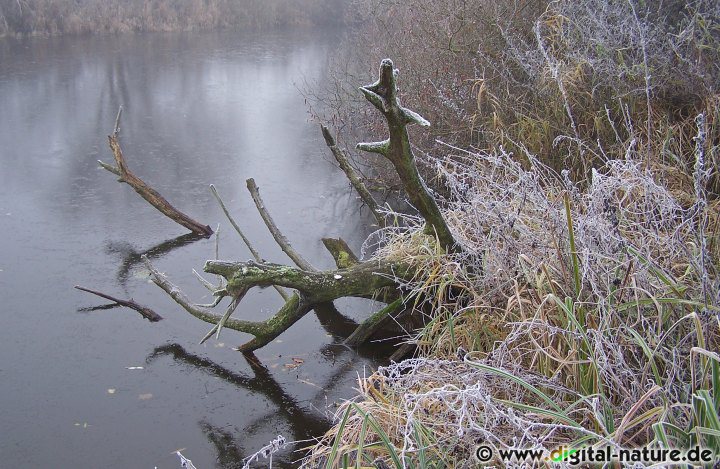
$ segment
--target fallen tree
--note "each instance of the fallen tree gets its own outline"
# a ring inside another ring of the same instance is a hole
[[[249,334],[255,337],[238,349],[244,352],[251,352],[269,343],[313,309],[332,307],[333,300],[345,297],[369,298],[384,302],[388,305],[359,325],[346,341],[351,345],[359,345],[385,324],[388,316],[404,311],[402,285],[415,276],[412,266],[401,260],[378,258],[360,261],[343,240],[327,238],[322,241],[335,260],[338,269],[319,271],[296,251],[275,223],[260,196],[259,189],[252,178],[246,183],[256,206],[273,238],[297,267],[265,262],[242,233],[213,187],[213,192],[231,223],[251,250],[255,261],[231,262],[216,260],[207,261],[203,271],[222,277],[223,281],[215,287],[203,281],[217,299],[210,305],[196,305],[146,258],[143,259],[151,275],[151,279],[191,315],[214,325],[204,340],[226,328]],[[378,81],[360,88],[366,99],[384,115],[390,137],[381,142],[357,144],[358,149],[382,155],[393,164],[410,201],[425,221],[424,234],[435,239],[447,252],[457,252],[460,248],[441,213],[437,202],[428,189],[418,171],[406,127],[411,124],[430,125],[426,120],[414,112],[401,106],[397,96],[396,78],[398,73],[390,59],[381,61]],[[286,302],[274,315],[263,321],[250,321],[232,318],[232,314],[251,288],[273,286]],[[110,145],[118,167],[101,164],[133,187],[150,203],[174,220],[202,235],[202,224],[190,226],[175,210],[168,212],[156,197],[146,197],[145,193],[156,194],[127,170],[117,136],[118,122],[110,140]],[[327,128],[322,129],[326,143],[350,181],[382,227],[386,222],[377,202],[366,188]],[[224,314],[217,314],[211,310],[225,297],[232,299]]]

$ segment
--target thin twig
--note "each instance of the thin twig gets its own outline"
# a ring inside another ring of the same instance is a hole
[[[218,202],[221,208],[231,224],[250,251],[254,259],[258,262],[264,262],[259,253],[242,231],[229,212],[214,185],[210,184],[210,190]],[[280,287],[275,285],[274,288],[286,302],[289,298],[289,294],[285,290]]]

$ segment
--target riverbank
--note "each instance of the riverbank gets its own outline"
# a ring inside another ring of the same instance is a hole
[[[460,11],[423,0],[388,3],[366,15],[355,49],[350,75],[357,77],[378,54],[391,56],[401,70],[402,102],[433,122],[431,130],[416,130],[415,140],[428,181],[444,196],[444,216],[462,247],[461,254],[449,254],[421,234],[423,227],[407,217],[405,229],[384,230],[381,256],[412,260],[422,273],[409,286],[408,304],[427,314],[425,327],[407,339],[418,346],[417,357],[384,367],[359,382],[360,393],[337,412],[335,426],[304,461],[308,466],[475,467],[479,462],[512,468],[519,463],[502,458],[501,449],[539,449],[542,458],[559,448],[633,448],[647,446],[687,449],[697,445],[720,454],[720,355],[720,201],[720,70],[719,6],[711,1],[671,2],[660,9],[642,2],[543,2],[467,4]],[[337,120],[361,134],[374,132],[351,98],[355,90],[340,83],[325,103]]]

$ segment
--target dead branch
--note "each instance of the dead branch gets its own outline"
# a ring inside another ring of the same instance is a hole
[[[374,83],[360,88],[366,99],[383,114],[386,120],[390,135],[388,139],[381,142],[359,143],[356,148],[365,151],[381,154],[392,163],[404,187],[410,201],[418,210],[426,222],[425,233],[431,236],[437,236],[442,246],[449,251],[458,252],[460,248],[443,217],[435,199],[430,192],[418,171],[406,128],[408,124],[430,125],[430,123],[418,114],[400,105],[397,96],[396,77],[398,73],[390,59],[384,59],[380,64],[379,79]]]
[[[229,212],[214,185],[210,184],[211,191],[221,207],[221,208],[231,224],[250,251],[254,259],[258,262],[262,262],[263,260],[257,251],[244,234]],[[281,288],[277,286],[273,286],[275,289],[286,302],[289,298],[289,294]]]
[[[278,228],[274,221],[265,207],[265,205],[259,193],[259,189],[254,180],[251,178],[246,181],[247,187],[256,206],[260,214],[268,229],[277,243],[281,248],[295,264],[303,270],[313,271],[316,269],[295,250],[287,239]]]
[[[227,289],[232,295],[248,287],[278,285],[300,291],[306,300],[312,303],[328,302],[341,297],[350,297],[371,298],[380,290],[387,287],[395,288],[397,278],[406,278],[409,272],[406,266],[378,260],[365,261],[346,269],[312,272],[273,263],[235,262],[214,261],[210,260],[204,266],[205,272],[221,275],[227,279]]]
[[[164,319],[160,315],[148,307],[139,304],[132,300],[124,300],[113,297],[104,293],[76,285],[74,288],[83,291],[87,292],[106,299],[112,301],[118,305],[132,309],[138,312],[144,318],[152,322],[156,322]]]
[[[384,308],[373,314],[360,325],[353,332],[344,342],[346,345],[353,346],[359,346],[369,339],[374,333],[384,326],[389,317],[403,306],[403,298],[398,298]]]
[[[329,147],[340,167],[365,204],[368,206],[380,227],[386,227],[385,217],[380,213],[378,204],[363,182],[362,179],[355,169],[350,165],[349,160],[341,148],[337,146],[333,137],[329,130],[326,126],[321,125],[321,130],[327,146]]]
[[[144,199],[150,204],[166,216],[172,220],[188,229],[192,232],[207,237],[211,236],[213,231],[209,226],[201,224],[175,208],[161,195],[154,189],[148,185],[141,179],[132,173],[127,166],[119,141],[119,122],[122,109],[121,107],[116,120],[114,132],[108,137],[109,145],[114,157],[116,166],[113,166],[102,161],[98,160],[99,164],[105,169],[119,177],[119,181],[129,185]]]
[[[359,259],[353,252],[347,244],[342,238],[323,238],[322,241],[327,250],[330,252],[333,257],[338,268],[348,268],[359,263]]]
[[[338,270],[319,271],[296,251],[274,222],[261,198],[255,180],[247,179],[247,187],[265,224],[277,243],[298,268],[264,262],[233,220],[214,187],[211,189],[231,223],[251,251],[256,261],[239,262],[207,261],[204,267],[205,272],[222,276],[227,282],[212,293],[217,296],[232,296],[232,301],[224,315],[215,314],[204,306],[192,303],[180,289],[174,285],[145,258],[152,280],[190,314],[215,326],[208,336],[224,327],[253,335],[253,339],[241,346],[240,350],[246,353],[266,345],[314,308],[332,307],[332,301],[342,297],[381,298],[389,304],[369,318],[350,335],[348,343],[356,345],[361,343],[386,323],[387,318],[403,306],[399,285],[413,278],[415,273],[411,266],[382,259],[361,262],[343,240],[327,238],[322,241],[334,257]],[[406,127],[410,123],[429,125],[421,116],[401,106],[397,100],[396,73],[390,60],[381,62],[379,81],[361,89],[364,95],[386,118],[390,134],[386,141],[367,144],[359,144],[357,148],[382,154],[392,162],[404,186],[410,200],[426,221],[425,233],[436,237],[445,249],[456,252],[460,249],[448,227],[436,202],[417,170]],[[296,290],[292,295],[284,295],[286,302],[274,315],[263,321],[249,321],[230,318],[240,301],[251,288],[267,286],[280,287]],[[376,203],[335,143],[327,128],[323,127],[323,135],[347,176],[381,223]],[[135,181],[124,162],[117,138],[117,131],[109,138],[118,167],[102,166],[120,176],[123,182]],[[410,347],[402,347],[404,353]]]

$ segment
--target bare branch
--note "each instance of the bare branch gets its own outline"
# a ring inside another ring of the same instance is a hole
[[[163,197],[159,193],[130,171],[126,164],[118,138],[119,124],[122,108],[120,108],[117,117],[114,131],[112,135],[108,136],[109,145],[114,157],[116,165],[115,167],[103,162],[99,162],[102,167],[115,175],[119,176],[119,181],[126,183],[132,187],[140,196],[166,216],[172,220],[188,229],[194,233],[207,237],[212,235],[213,231],[209,226],[201,224],[175,208]]]
[[[418,171],[406,127],[410,122],[426,126],[430,123],[416,113],[401,106],[397,98],[396,78],[398,73],[390,59],[385,59],[381,62],[378,81],[361,89],[366,98],[381,111],[386,120],[390,135],[389,139],[383,142],[357,144],[359,149],[370,152],[381,153],[392,162],[412,205],[416,207],[426,222],[425,233],[437,237],[444,248],[457,253],[460,249],[441,212],[434,197],[430,193]]]
[[[222,275],[228,282],[227,288],[231,295],[248,287],[278,285],[300,291],[308,302],[315,303],[327,302],[342,297],[356,297],[367,298],[372,297],[380,288],[396,286],[396,278],[408,275],[408,266],[381,261],[366,261],[345,269],[312,272],[272,263],[239,262],[207,261],[204,268],[205,272]]]
[[[384,308],[372,315],[356,328],[354,332],[345,340],[344,344],[351,346],[358,346],[368,340],[372,334],[379,330],[390,316],[392,314],[401,308],[403,304],[403,298],[399,298],[389,304]]]
[[[258,262],[263,262],[263,260],[257,251],[244,234],[229,212],[214,185],[210,184],[210,190],[218,202],[229,221],[250,251],[254,259]],[[273,286],[275,289],[286,302],[289,298],[289,294],[279,286]]]
[[[330,149],[341,168],[353,186],[364,202],[372,212],[380,227],[384,227],[386,225],[384,216],[380,213],[378,204],[363,182],[360,176],[350,164],[346,154],[337,146],[335,141],[329,130],[326,126],[322,125],[321,127],[324,138],[327,145]]]
[[[274,221],[267,210],[263,201],[260,196],[258,187],[253,178],[247,180],[247,187],[260,214],[268,229],[277,243],[290,259],[300,268],[307,271],[315,271],[316,269],[295,250],[287,239],[278,228]]]
[[[116,136],[119,134],[120,130],[120,121],[123,109],[122,106],[119,106],[119,109],[116,117],[113,135]]]
[[[152,322],[156,322],[163,319],[161,316],[148,307],[139,304],[132,300],[124,300],[113,297],[104,293],[76,285],[74,288],[79,290],[84,291],[117,303],[118,305],[133,309],[146,319]]]

